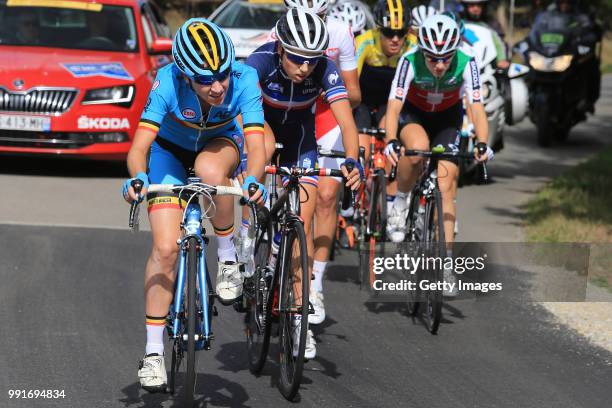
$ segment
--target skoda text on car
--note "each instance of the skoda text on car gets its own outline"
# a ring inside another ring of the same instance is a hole
[[[286,8],[282,0],[228,0],[216,9],[210,16],[210,20],[214,22],[225,30],[230,36],[234,44],[236,52],[237,59],[245,59],[257,48],[266,42],[271,30],[281,16],[285,14]]]
[[[170,33],[155,5],[149,1],[137,0],[0,0],[0,55],[3,62],[0,68],[0,154],[39,154],[73,156],[104,160],[120,160],[125,158],[142,112],[158,68],[170,62],[171,44]]]

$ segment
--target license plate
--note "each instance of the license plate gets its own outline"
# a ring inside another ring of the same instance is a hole
[[[0,114],[0,129],[7,130],[37,131],[48,132],[51,130],[51,118],[47,117],[20,115],[14,115]]]

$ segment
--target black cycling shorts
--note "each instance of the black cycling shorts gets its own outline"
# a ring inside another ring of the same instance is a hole
[[[363,128],[378,128],[381,118],[385,115],[386,111],[387,105],[382,105],[377,109],[375,111],[373,115],[374,117],[374,122],[373,122],[371,113],[370,113],[372,109],[365,104],[362,103],[353,110],[353,114],[356,125],[359,130]]]
[[[413,124],[418,124],[422,126],[427,134],[430,142],[431,147],[439,145],[444,146],[447,150],[458,151],[460,139],[460,131],[463,121],[463,107],[460,102],[443,111],[437,112],[427,112],[419,109],[406,102],[400,116],[398,134],[406,125]]]

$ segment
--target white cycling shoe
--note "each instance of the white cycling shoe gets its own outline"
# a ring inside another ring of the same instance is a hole
[[[141,387],[151,393],[165,392],[167,385],[167,375],[165,367],[164,356],[160,356],[157,353],[144,356],[139,365],[138,376],[140,381]]]
[[[314,313],[309,315],[309,324],[317,325],[323,323],[326,316],[324,302],[324,297],[322,293],[311,289],[310,292],[310,301],[314,309]]]
[[[218,271],[216,283],[216,292],[221,302],[225,305],[229,305],[240,297],[242,293],[243,283],[243,275],[241,269],[244,270],[243,264],[229,261],[225,262],[218,262]]]
[[[299,341],[301,329],[301,315],[296,318],[294,317],[292,322],[293,326],[292,338],[293,342],[293,357],[297,357],[299,349]],[[314,338],[313,332],[309,329],[306,336],[306,343],[304,357],[305,360],[310,360],[316,358],[316,342]]]
[[[395,243],[400,243],[404,241],[406,234],[406,224],[408,213],[408,206],[401,210],[399,210],[393,205],[387,223],[387,234],[390,240]]]

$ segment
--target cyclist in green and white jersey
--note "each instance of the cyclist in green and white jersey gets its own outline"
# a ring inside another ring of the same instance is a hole
[[[461,40],[460,29],[454,20],[444,15],[434,15],[427,18],[419,28],[418,37],[418,47],[412,49],[403,55],[398,65],[389,95],[385,125],[388,143],[385,152],[393,164],[398,163],[398,192],[393,203],[388,222],[387,232],[393,242],[402,242],[405,237],[409,193],[417,179],[422,158],[414,157],[398,157],[396,151],[399,146],[398,135],[404,147],[410,149],[426,150],[433,146],[442,145],[448,150],[458,150],[460,129],[463,116],[462,98],[464,91],[472,110],[475,130],[478,142],[477,146],[487,151],[481,155],[474,150],[476,160],[485,161],[493,157],[493,151],[487,146],[488,134],[488,123],[482,100],[478,65],[472,54],[466,49],[460,47]],[[441,160],[438,165],[438,178],[443,204],[445,234],[449,248],[453,238],[458,167],[456,162]],[[445,271],[445,280],[452,282],[452,271]],[[455,294],[445,293],[449,297]]]

